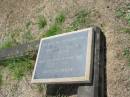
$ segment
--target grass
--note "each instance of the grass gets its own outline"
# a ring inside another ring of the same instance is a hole
[[[6,40],[5,39],[4,43],[1,44],[0,49],[4,49],[7,48],[12,47],[12,40],[8,40],[10,39]]]
[[[33,40],[33,36],[31,31],[28,29],[26,29],[28,30],[24,32],[23,37],[24,42],[26,43],[32,40]]]
[[[25,35],[26,35],[26,39],[31,40],[33,39],[32,32],[29,30],[28,30]]]
[[[127,3],[129,4],[125,4],[124,6],[119,6],[116,11],[116,14],[117,18],[124,20],[127,22],[127,25],[125,25],[126,27],[121,28],[121,32],[130,33],[130,26],[129,28],[130,24],[130,3]],[[128,65],[130,66],[130,48],[126,48],[125,50],[124,48],[123,55],[128,61]]]
[[[123,28],[122,27],[121,32],[128,33],[130,34],[130,28],[126,27],[127,28]]]
[[[47,31],[45,36],[47,37],[59,34],[61,31],[62,30],[60,26],[56,24],[55,24],[51,26],[48,31]]]
[[[129,12],[130,8],[130,3],[126,4],[125,6],[117,8],[116,13],[116,15],[117,17],[127,21],[127,22],[130,26],[130,10]]]
[[[116,17],[126,22],[127,23],[126,27],[121,28],[120,30],[121,32],[130,33],[130,26],[129,28],[130,24],[130,3],[123,5],[118,7],[115,14],[116,14]]]
[[[9,35],[9,36],[5,38],[5,40],[1,43],[0,48],[1,49],[9,48],[13,46],[16,42],[12,35]]]
[[[39,16],[38,19],[37,23],[38,25],[39,30],[44,28],[47,24],[47,22],[44,16]]]
[[[44,37],[47,37],[55,35],[60,34],[62,30],[62,24],[64,23],[65,19],[65,15],[62,13],[61,13],[57,15],[55,19],[55,23],[49,27],[49,28],[45,35],[42,37],[46,36]]]
[[[75,19],[70,26],[71,27],[68,27],[67,31],[72,31],[76,30],[85,25],[86,25],[86,23],[90,24],[90,20],[89,15],[90,15],[90,11],[82,10],[80,11],[75,15]]]
[[[56,16],[55,20],[56,24],[62,24],[65,20],[65,15],[62,13],[60,13],[60,14]]]
[[[123,56],[127,57],[125,58],[130,58],[130,48],[125,48],[123,52]]]
[[[30,29],[29,28],[32,23],[31,21],[28,21],[25,26],[26,26],[26,29]]]
[[[22,79],[23,76],[28,72],[32,70],[33,66],[33,60],[30,58],[26,56],[27,57],[15,58],[11,58],[7,60],[1,61],[0,64],[4,65],[2,66],[7,66],[9,69],[14,79],[18,80]]]
[[[126,8],[118,8],[116,11],[116,15],[118,18],[123,17],[126,13],[124,9]]]
[[[75,19],[74,20],[71,24],[67,29],[67,31],[73,31],[78,29],[82,26],[87,25],[85,24],[90,24],[90,20],[89,15],[90,15],[90,11],[82,10],[80,11],[75,15]],[[57,15],[55,19],[55,23],[51,26],[49,28],[47,32],[46,31],[46,35],[42,36],[45,37],[43,36],[47,37],[59,34],[60,32],[61,34],[62,28],[62,24],[64,23],[65,19],[65,15],[62,13],[61,13]]]
[[[26,43],[30,41],[31,40],[33,40],[33,36],[30,30],[31,29],[23,29],[25,30],[21,29],[18,28],[13,31],[8,33],[4,39],[1,43],[0,46],[0,50],[3,49],[10,48],[17,45],[17,44]]]
[[[130,65],[130,48],[126,48],[125,50],[124,48],[123,55],[126,59],[127,57],[129,67]]]
[[[0,50],[8,48],[10,48],[17,45],[18,44],[23,43],[27,43],[33,40],[33,36],[31,31],[28,29],[25,31],[24,31],[23,35],[22,33],[20,37],[20,34],[17,34],[21,32],[12,32],[8,33],[8,37],[7,35],[4,40],[1,42],[0,46]],[[19,41],[19,38],[23,40],[21,41]]]

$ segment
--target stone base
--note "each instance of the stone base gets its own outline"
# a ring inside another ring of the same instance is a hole
[[[102,32],[101,32],[99,28],[94,28],[95,32],[95,36],[94,40],[95,38],[94,42],[95,41],[94,45],[95,43],[94,56],[94,64],[93,77],[93,81],[92,85],[88,86],[87,84],[83,86],[79,86],[78,91],[78,97],[106,97],[106,83],[105,85],[106,81],[105,82],[106,78],[106,75],[105,77],[106,73],[105,74],[106,70],[105,69],[106,65],[105,67],[106,63],[106,42],[105,37]]]

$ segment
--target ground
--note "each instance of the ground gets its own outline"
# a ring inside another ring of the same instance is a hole
[[[107,53],[107,62],[106,66],[107,80],[107,93],[108,97],[130,97],[130,64],[130,49],[130,27],[129,23],[130,21],[130,6],[129,8],[130,0],[0,0],[0,39],[1,49],[13,46],[19,44],[30,42],[41,38],[46,36],[50,36],[58,33],[70,31],[88,27],[93,26],[97,26],[101,28],[104,33],[106,37]],[[2,77],[3,82],[0,88],[0,97],[44,97],[44,93],[40,91],[44,90],[40,85],[30,84],[31,77],[31,72],[27,73],[21,80],[14,80],[11,76],[10,72],[7,67],[5,67],[0,63],[0,70]],[[60,16],[60,18],[57,22],[56,17]],[[50,34],[46,34],[47,31]]]

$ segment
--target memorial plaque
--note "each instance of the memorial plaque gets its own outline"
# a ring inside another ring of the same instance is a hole
[[[83,82],[84,83],[89,82],[91,81],[92,73],[92,66],[93,44],[93,29],[91,28],[87,28],[89,29],[77,30],[79,31],[70,32],[62,34],[49,37],[41,39],[39,47],[39,49],[37,57],[36,62],[33,73],[32,79],[32,83],[79,83]]]

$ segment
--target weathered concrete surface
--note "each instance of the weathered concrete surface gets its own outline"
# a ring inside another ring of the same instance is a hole
[[[8,58],[15,57],[20,57],[26,55],[27,55],[31,52],[35,52],[36,53],[38,49],[40,41],[38,40],[39,41],[35,41],[31,43],[19,45],[15,47],[4,49],[0,51],[0,61],[4,60]]]

